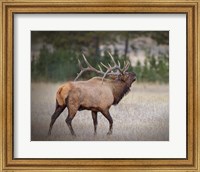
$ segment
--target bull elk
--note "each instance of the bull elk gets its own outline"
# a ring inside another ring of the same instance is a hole
[[[84,68],[78,59],[79,66],[81,70],[77,76],[74,81],[70,81],[61,86],[58,90],[56,96],[56,107],[55,111],[52,115],[48,134],[50,135],[54,123],[58,117],[63,111],[67,106],[68,110],[68,115],[65,121],[66,121],[72,135],[76,135],[72,127],[72,121],[78,111],[85,110],[90,110],[92,114],[93,121],[94,127],[94,134],[96,134],[97,126],[97,113],[101,112],[105,118],[109,121],[109,130],[107,134],[112,134],[113,120],[109,112],[110,107],[119,103],[119,102],[124,96],[124,95],[128,93],[132,84],[136,79],[136,74],[133,72],[127,72],[130,64],[128,63],[124,63],[124,67],[122,69],[119,60],[117,64],[116,62],[111,54],[109,52],[113,65],[112,67],[110,64],[107,66],[101,62],[101,64],[106,70],[106,72],[103,71],[101,66],[99,64],[99,70],[91,66],[83,54],[83,58],[88,67]],[[103,77],[94,77],[86,81],[76,81],[85,71],[97,72],[95,73],[103,75]]]

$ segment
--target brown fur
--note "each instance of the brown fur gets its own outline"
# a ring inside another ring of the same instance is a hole
[[[104,79],[102,83],[102,78],[98,77],[95,77],[91,79],[86,81],[82,81],[68,82],[60,87],[57,92],[56,97],[57,103],[58,101],[58,106],[63,107],[68,107],[68,116],[66,120],[72,134],[74,135],[74,132],[71,123],[72,120],[76,114],[76,112],[84,109],[92,111],[93,117],[95,117],[95,113],[100,112],[108,119],[110,123],[110,127],[109,134],[113,133],[112,132],[112,119],[109,113],[109,109],[111,105],[115,105],[119,103],[119,102],[123,97],[125,95],[130,91],[131,84],[135,81],[136,77],[135,73],[127,73],[111,79]],[[52,118],[53,122],[50,123],[50,128],[49,132],[51,132],[52,125],[56,121]],[[94,126],[97,123],[95,118],[93,118],[94,122]],[[57,114],[55,118],[55,119],[60,115]],[[96,133],[96,128],[95,131]]]

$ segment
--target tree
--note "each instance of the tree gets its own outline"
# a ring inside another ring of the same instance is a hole
[[[150,37],[155,40],[156,40],[158,44],[168,44],[169,40],[169,35],[168,31],[155,31],[157,32],[151,31],[31,31],[31,42],[32,48],[34,44],[42,43],[44,46],[41,50],[39,58],[34,58],[32,65],[32,73],[33,79],[38,80],[42,80],[61,81],[75,77],[78,71],[77,64],[77,58],[82,58],[80,57],[83,52],[86,53],[87,58],[93,66],[98,67],[97,64],[101,61],[107,64],[111,63],[110,59],[106,53],[101,58],[100,49],[100,45],[112,45],[117,48],[116,44],[124,44],[124,54],[120,54],[118,49],[114,48],[114,52],[115,56],[121,63],[125,60],[129,60],[128,55],[130,40],[140,37]],[[163,60],[158,60],[153,57],[148,57],[145,62],[145,66],[141,66],[139,62],[135,68],[139,71],[141,80],[144,81],[162,81],[162,76],[167,83],[167,68],[168,70],[167,62],[168,64],[167,58],[160,58]],[[49,44],[53,45],[55,51],[50,52],[46,46],[45,46]],[[85,77],[89,77],[94,74],[85,74]],[[151,69],[147,66],[150,65]],[[157,73],[163,73],[158,75]]]

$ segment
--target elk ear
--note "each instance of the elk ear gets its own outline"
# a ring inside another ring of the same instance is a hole
[[[114,80],[119,77],[115,75],[110,75],[109,77],[113,80]]]
[[[124,75],[120,74],[119,76],[118,74],[118,80],[123,81],[125,81]]]
[[[121,80],[121,76],[123,75],[119,74],[117,77],[118,80]]]

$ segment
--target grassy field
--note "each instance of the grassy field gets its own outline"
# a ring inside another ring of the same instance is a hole
[[[60,84],[44,83],[32,83],[31,94],[31,140],[34,141],[169,141],[169,85],[149,84],[142,84],[137,82],[132,85],[131,92],[123,98],[119,104],[111,107],[110,112],[113,119],[113,135],[105,135],[108,131],[109,125],[108,121],[98,112],[98,120],[97,135],[93,135],[93,122],[90,110],[78,112],[72,122],[73,127],[77,137],[72,137],[68,128],[65,122],[67,115],[67,107],[54,124],[51,136],[47,136],[51,116],[55,109],[55,94]]]

